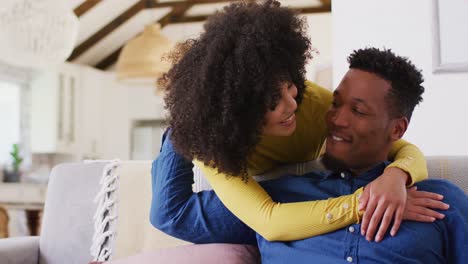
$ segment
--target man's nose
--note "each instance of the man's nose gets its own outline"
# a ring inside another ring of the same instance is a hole
[[[332,116],[331,120],[334,126],[341,127],[347,127],[349,124],[348,114],[346,110],[343,108],[339,108],[341,109],[336,109],[332,115]]]

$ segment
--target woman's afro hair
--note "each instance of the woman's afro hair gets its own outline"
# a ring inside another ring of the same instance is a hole
[[[210,17],[204,26],[204,32],[196,39],[192,39],[180,44],[169,56],[173,63],[172,69],[157,82],[166,91],[165,104],[169,114],[169,125],[172,130],[171,138],[176,150],[189,159],[197,159],[216,168],[221,172],[247,179],[247,159],[254,146],[259,142],[267,111],[274,109],[280,97],[280,82],[293,82],[299,90],[296,100],[300,103],[305,87],[305,64],[311,57],[311,44],[305,33],[305,20],[289,9],[281,7],[278,2],[269,0],[263,4],[251,3],[235,3],[226,7],[220,12]]]

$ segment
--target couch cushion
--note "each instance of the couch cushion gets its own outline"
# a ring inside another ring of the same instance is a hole
[[[110,260],[134,255],[142,251],[166,247],[170,247],[191,244],[165,234],[152,226],[149,220],[149,214],[150,210],[152,193],[151,188],[151,161],[109,161],[105,167],[102,175],[100,191],[95,202],[99,204],[94,226],[98,227],[95,231],[92,249],[93,260],[100,261]],[[106,219],[106,215],[111,217]]]
[[[464,190],[465,193],[468,193],[468,160],[467,156],[428,156],[427,160],[429,175],[430,178],[446,179],[457,185],[459,187]]]
[[[148,251],[140,254],[106,263],[113,264],[126,264],[135,263],[142,264],[165,263],[189,264],[194,263],[213,263],[236,264],[251,264],[260,263],[260,257],[257,247],[246,245],[222,244],[205,244],[203,245],[195,245],[181,246]]]
[[[40,264],[59,264],[68,263],[70,264],[87,263],[92,260],[90,252],[90,248],[94,231],[93,216],[96,210],[96,205],[93,200],[99,189],[99,180],[105,163],[70,163],[58,165],[52,170],[49,181],[44,210],[40,240]]]
[[[117,208],[118,217],[117,222],[117,236],[115,237],[114,252],[112,259],[124,257],[137,254],[143,250],[148,250],[166,247],[170,247],[189,244],[189,243],[175,238],[165,234],[152,226],[149,220],[152,193],[151,186],[151,169],[152,163],[149,161],[130,161],[126,162],[122,162],[119,171],[119,180]]]

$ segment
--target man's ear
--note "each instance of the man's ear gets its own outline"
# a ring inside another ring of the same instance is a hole
[[[395,118],[393,121],[393,125],[390,137],[394,141],[401,139],[406,131],[409,123],[408,119],[405,117],[401,117],[399,118]]]

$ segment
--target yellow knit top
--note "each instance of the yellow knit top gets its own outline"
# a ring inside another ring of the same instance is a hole
[[[199,162],[195,161],[207,178],[216,193],[226,207],[241,220],[266,239],[270,241],[278,240],[283,241],[298,240],[334,231],[354,223],[358,223],[363,214],[358,209],[358,197],[362,192],[362,188],[350,195],[333,198],[327,200],[287,203],[276,203],[254,179],[250,175],[246,183],[241,177],[231,177]],[[298,109],[296,116],[297,123],[295,132],[289,137],[264,136],[248,158],[248,169],[249,175],[259,174],[280,165],[313,160],[317,158],[326,137],[327,130],[325,120],[325,114],[332,102],[332,92],[310,82],[306,82],[306,89],[303,100]],[[398,167],[410,174],[411,178],[411,184],[427,178],[427,168],[424,156],[417,147],[403,140],[398,140],[392,147],[388,160],[396,160],[388,166]]]

